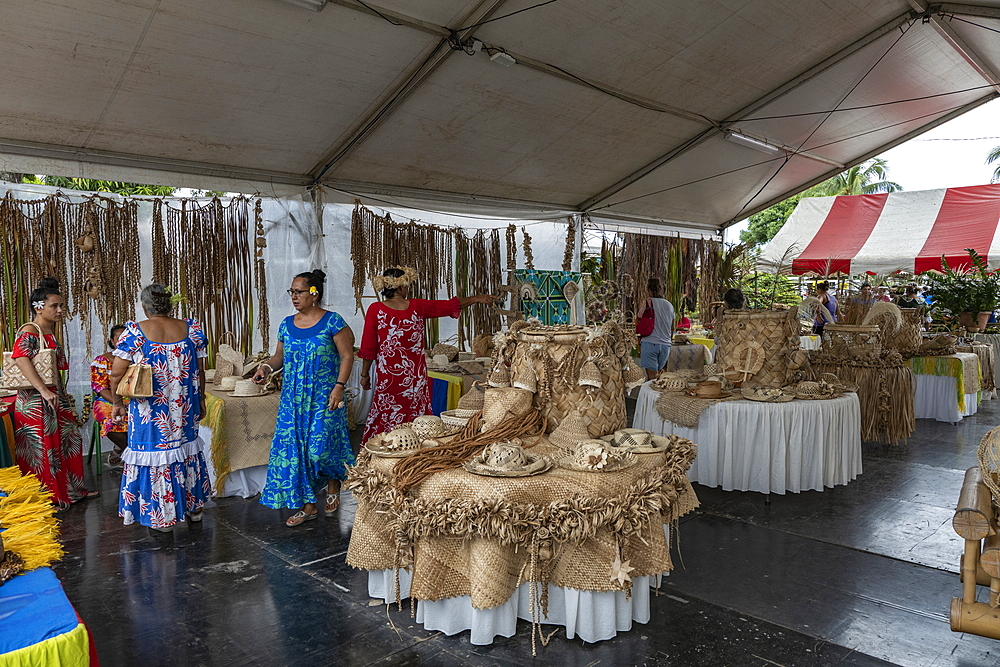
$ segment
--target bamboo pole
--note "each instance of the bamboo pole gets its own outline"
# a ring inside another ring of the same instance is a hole
[[[967,469],[953,520],[953,527],[958,535],[968,541],[978,541],[995,532],[992,527],[993,519],[993,514],[990,491],[983,482],[982,475],[978,467]]]
[[[996,639],[1000,639],[1000,609],[992,609],[988,603],[977,602],[967,603],[959,598],[953,598],[950,611],[950,627],[953,632],[962,632]]]

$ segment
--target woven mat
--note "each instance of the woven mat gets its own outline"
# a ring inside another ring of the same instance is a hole
[[[221,488],[227,475],[236,470],[268,464],[280,397],[280,393],[276,392],[265,396],[241,398],[233,397],[228,393],[208,388],[207,414],[202,424],[212,429],[211,454],[216,476],[216,488]]]
[[[982,391],[992,391],[996,389],[995,376],[995,352],[992,345],[977,341],[969,346],[963,346],[959,347],[958,351],[975,353],[979,358],[980,364],[980,383]]]
[[[690,369],[701,371],[706,363],[709,363],[710,357],[709,349],[705,345],[696,344],[678,345],[676,344],[671,346],[666,369],[668,371],[674,371],[682,369]]]
[[[738,400],[742,398],[740,391],[734,390],[732,396],[719,399],[705,399],[688,396],[682,392],[662,392],[655,402],[655,408],[662,419],[686,428],[697,428],[702,412],[710,406],[723,401]]]
[[[412,567],[411,595],[414,599],[435,600],[470,594],[475,609],[493,608],[506,602],[520,583],[536,581],[583,590],[622,590],[620,583],[611,579],[611,565],[621,547],[622,558],[630,560],[631,576],[651,575],[673,569],[662,526],[698,507],[698,500],[685,474],[694,458],[694,448],[681,445],[665,453],[640,455],[637,465],[615,473],[583,473],[555,467],[543,475],[520,478],[489,478],[456,469],[435,474],[402,498],[391,488],[391,471],[399,460],[362,456],[347,481],[359,503],[346,561],[353,567],[374,570]],[[531,452],[555,455],[559,450],[543,441]]]

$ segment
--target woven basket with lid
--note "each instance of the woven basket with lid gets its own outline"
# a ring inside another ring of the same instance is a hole
[[[882,349],[881,329],[876,325],[853,325],[832,323],[824,326],[821,346],[823,351],[841,357],[854,357],[878,355]]]

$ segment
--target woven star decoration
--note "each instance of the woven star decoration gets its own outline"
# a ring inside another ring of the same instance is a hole
[[[611,581],[618,581],[621,586],[625,586],[626,582],[630,580],[629,574],[634,568],[630,566],[630,560],[622,561],[619,553],[615,559],[611,566]]]

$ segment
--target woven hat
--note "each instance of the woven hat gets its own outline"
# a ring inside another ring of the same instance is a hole
[[[822,381],[801,381],[795,387],[795,397],[804,400],[820,400],[836,398],[841,394],[839,388]]]
[[[398,450],[414,450],[420,448],[420,439],[417,434],[409,424],[405,426],[398,426],[388,433],[383,440],[383,444],[387,449]]]
[[[699,398],[711,399],[724,398],[730,396],[730,393],[722,389],[722,383],[719,381],[704,381],[695,386],[693,389],[688,390],[688,395]]]
[[[502,362],[498,362],[491,372],[488,382],[491,387],[510,387],[510,373],[506,365]]]
[[[652,388],[658,391],[671,391],[675,392],[686,391],[688,388],[689,382],[685,379],[672,374],[668,374],[664,373],[650,384]]]
[[[479,382],[473,382],[470,388],[459,400],[457,404],[457,409],[452,412],[458,417],[468,418],[483,409],[484,395],[485,388],[483,383]]]
[[[231,375],[222,377],[219,383],[219,390],[224,391],[232,391],[235,389],[236,383],[243,380],[242,376]]]
[[[648,443],[643,446],[618,446],[619,449],[626,450],[634,454],[659,453],[665,451],[671,446],[672,438],[677,438],[677,436],[672,435],[668,437],[652,435]],[[613,439],[617,433],[615,434],[602,436],[602,440],[608,442],[614,447]]]
[[[395,444],[388,440],[389,434],[383,433],[372,437],[365,443],[364,448],[374,456],[386,458],[400,458],[408,456],[418,451],[419,446],[407,449],[398,449]]]
[[[215,378],[216,370],[214,369],[206,369],[204,372],[206,382],[213,382]]]
[[[641,429],[633,428],[618,429],[611,437],[609,441],[612,447],[627,449],[638,447],[645,447],[649,445],[652,437],[652,433]]]
[[[501,442],[488,445],[481,454],[463,463],[464,469],[473,474],[496,477],[520,477],[538,475],[548,470],[552,464],[551,460],[544,456],[532,454],[524,450],[519,442]]]
[[[431,415],[423,415],[414,419],[411,427],[413,431],[421,441],[441,436],[450,430],[444,423],[440,417]]]
[[[491,387],[485,391],[483,402],[483,431],[493,428],[507,420],[515,420],[527,414],[532,408],[533,393],[527,390],[510,387]]]
[[[456,346],[442,343],[437,343],[431,350],[431,355],[436,357],[438,355],[444,355],[446,363],[454,361],[459,357],[459,350]]]
[[[560,467],[581,472],[615,472],[629,467],[637,462],[636,456],[630,452],[624,451],[615,451],[609,448],[604,440],[588,439],[579,442],[573,452],[559,459],[558,463]]]
[[[439,414],[442,421],[446,426],[462,428],[466,426],[469,420],[470,416],[462,416],[458,414],[460,410],[454,410],[450,411],[444,411]]]
[[[764,387],[748,387],[744,386],[741,390],[741,394],[744,398],[755,401],[764,402],[779,402],[777,403],[789,402],[794,399],[794,395],[785,392],[780,389]]]
[[[703,366],[702,371],[702,376],[711,376],[723,374],[725,370],[721,364],[715,363],[708,363]]]
[[[734,388],[734,384],[733,381],[724,375],[713,375],[705,377],[704,382],[719,382],[721,385],[723,390],[730,390]]]
[[[548,438],[550,443],[563,449],[570,450],[574,449],[580,441],[589,439],[591,438],[586,420],[579,411],[573,411],[565,417],[549,435]]]
[[[268,393],[265,388],[248,379],[235,380],[232,397],[249,397],[262,396]]]

